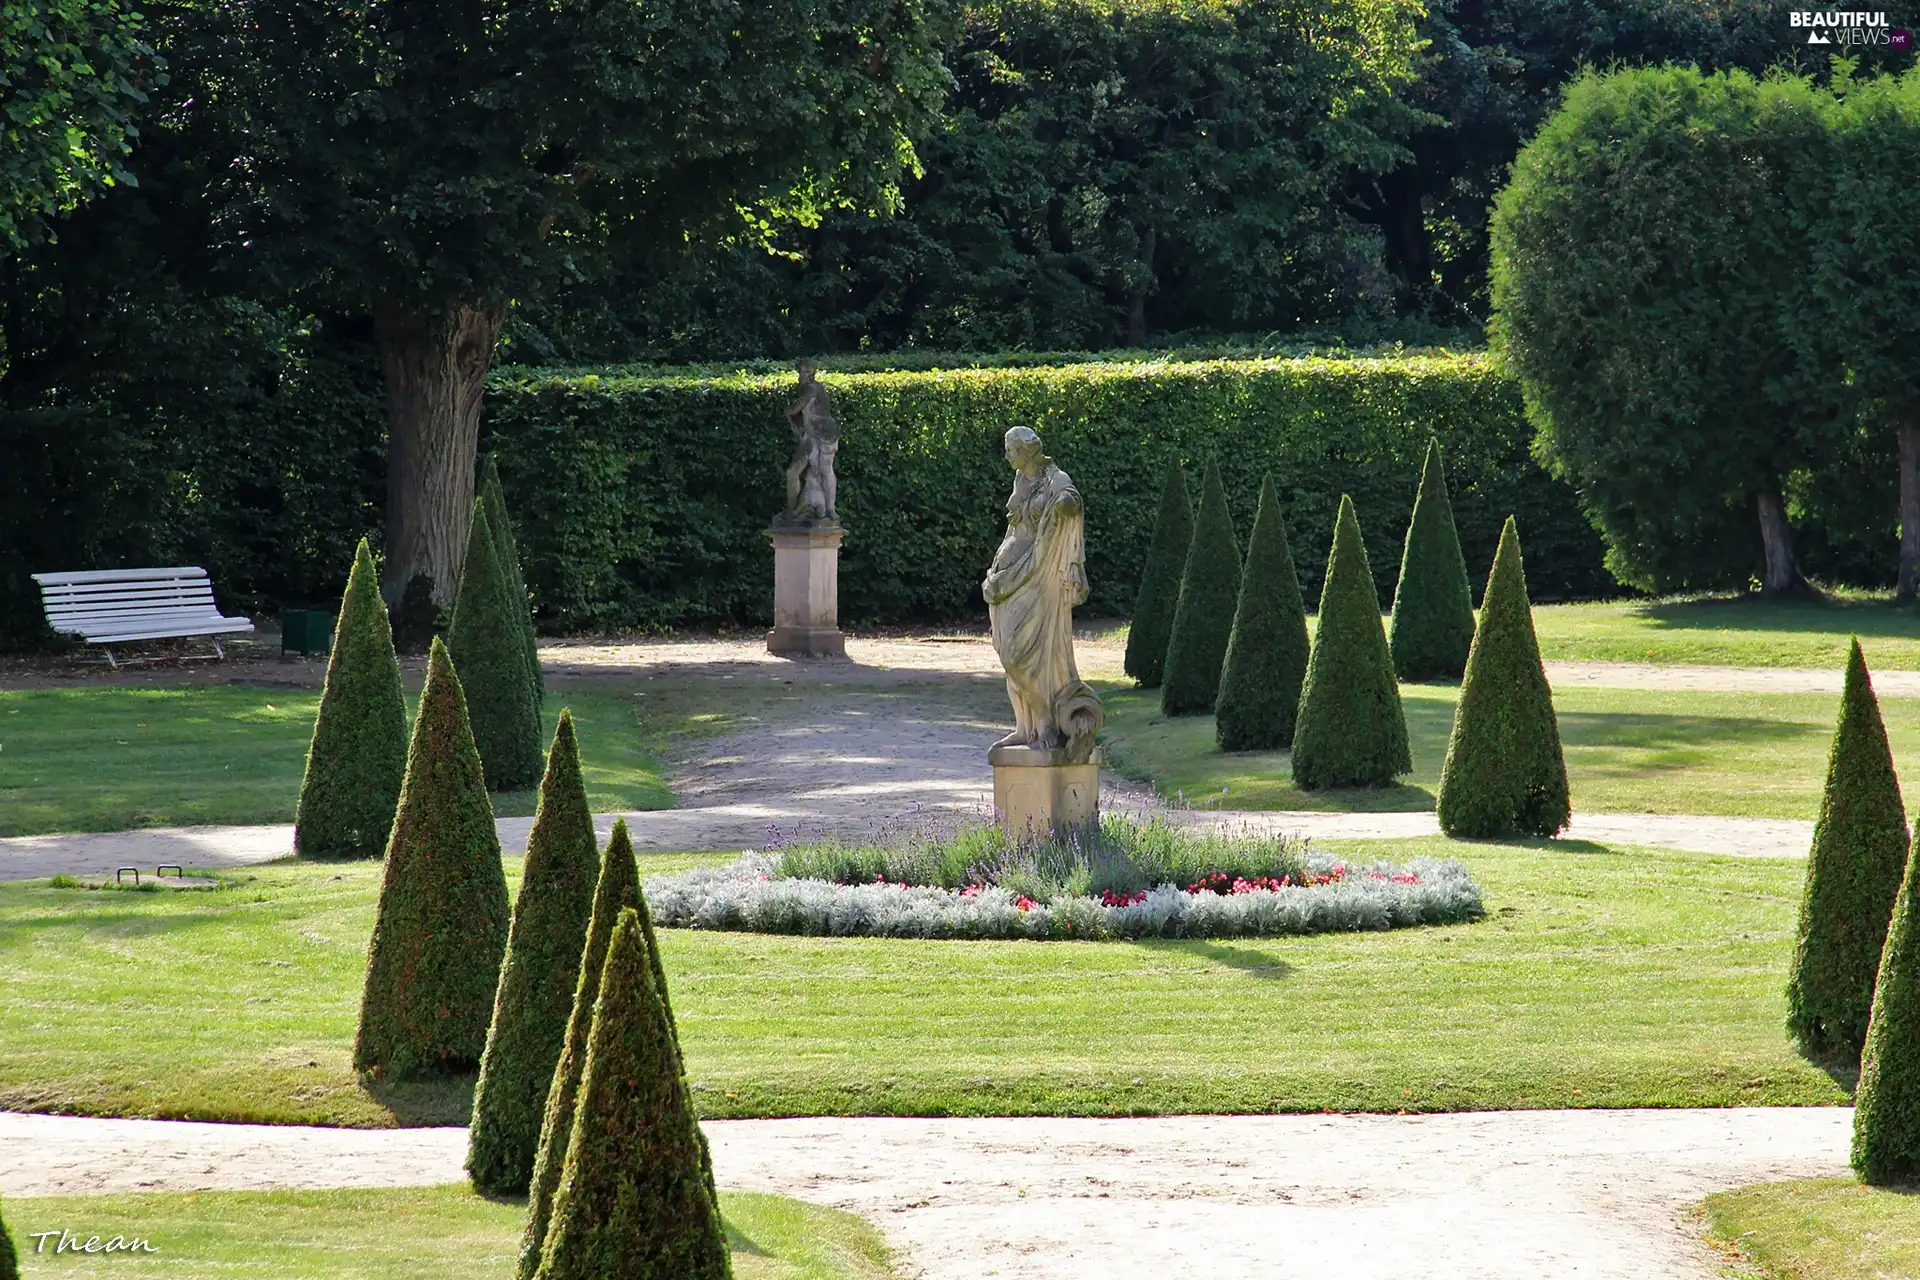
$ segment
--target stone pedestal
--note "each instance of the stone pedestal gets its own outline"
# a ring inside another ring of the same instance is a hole
[[[1099,757],[1083,763],[1071,763],[1067,751],[1027,746],[996,746],[989,750],[989,762],[993,767],[995,804],[1010,836],[1016,840],[1063,836],[1093,825],[1098,821]]]
[[[843,531],[836,521],[804,525],[776,525],[767,531],[775,553],[775,625],[768,635],[768,647],[771,653],[793,656],[845,656],[844,638],[837,625],[837,563]]]

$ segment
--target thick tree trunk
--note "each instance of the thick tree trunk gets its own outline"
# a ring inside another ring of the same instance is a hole
[[[1777,491],[1758,491],[1754,497],[1763,545],[1764,564],[1762,582],[1763,595],[1778,596],[1805,592],[1808,586],[1797,564],[1783,500]]]
[[[1920,590],[1920,401],[1906,405],[1895,422],[1899,448],[1899,498],[1901,529],[1897,585],[1898,597],[1903,600],[1912,600]]]
[[[386,548],[381,590],[410,648],[425,642],[417,633],[430,614],[451,604],[459,579],[474,492],[476,446],[485,379],[504,318],[502,308],[461,307],[431,312],[390,304],[376,311],[375,328],[385,381],[389,424]]]

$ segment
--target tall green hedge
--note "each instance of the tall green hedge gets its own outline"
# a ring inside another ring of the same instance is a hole
[[[500,542],[492,535],[484,494],[473,501],[467,547],[447,639],[448,651],[461,673],[470,709],[472,729],[490,790],[515,790],[533,785],[543,771],[540,714],[535,692],[537,681],[530,667],[525,599],[516,600]]]
[[[0,1219],[0,1280],[18,1280],[18,1268],[16,1251],[3,1219]]]
[[[1001,439],[1008,423],[1031,423],[1086,496],[1090,611],[1125,615],[1135,604],[1168,467],[1217,456],[1230,508],[1253,511],[1263,474],[1274,473],[1292,547],[1313,549],[1298,560],[1304,591],[1318,592],[1339,494],[1351,493],[1375,529],[1405,528],[1428,440],[1437,433],[1447,451],[1455,516],[1469,562],[1490,563],[1504,516],[1515,512],[1529,530],[1529,570],[1539,599],[1588,597],[1614,590],[1575,493],[1535,465],[1518,389],[1479,355],[1431,355],[1385,359],[1245,359],[823,374],[845,434],[838,459],[842,517],[847,527],[839,575],[841,617],[854,622],[961,615],[980,610],[979,579],[1003,534],[1006,475]],[[543,625],[562,629],[763,620],[771,616],[772,582],[762,530],[778,499],[791,444],[784,420],[792,376],[504,369],[489,384],[486,432],[516,506],[528,579]],[[1378,595],[1391,599],[1398,566],[1384,560],[1374,578]]]
[[[1877,977],[1856,1095],[1851,1164],[1864,1181],[1877,1185],[1920,1182],[1920,859],[1910,856],[1893,909]]]
[[[489,455],[483,467],[478,493],[487,513],[488,531],[494,541],[496,556],[509,587],[509,598],[518,603],[514,615],[524,632],[523,641],[532,678],[533,696],[537,706],[545,696],[544,676],[540,664],[536,635],[522,560],[499,474],[497,460]]]

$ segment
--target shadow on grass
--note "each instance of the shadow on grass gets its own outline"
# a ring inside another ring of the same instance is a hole
[[[1832,731],[1825,725],[1798,721],[1754,718],[1562,711],[1557,716],[1563,744],[1572,747],[1671,753],[1709,752],[1735,746],[1779,744],[1812,737],[1824,740]],[[1645,767],[1683,767],[1691,761],[1678,759],[1671,762],[1646,762]]]
[[[1266,952],[1204,940],[1141,939],[1134,944],[1149,951],[1174,952],[1195,956],[1247,973],[1264,980],[1282,979],[1294,973],[1294,967],[1282,959]]]
[[[364,1075],[359,1080],[362,1092],[392,1115],[397,1126],[405,1128],[466,1125],[471,1119],[477,1072],[412,1080],[390,1080]]]
[[[1828,633],[1847,630],[1864,637],[1920,638],[1920,607],[1891,600],[1852,600],[1837,598],[1774,602],[1743,597],[1647,603],[1629,611],[1661,628],[1764,630],[1800,633]]]

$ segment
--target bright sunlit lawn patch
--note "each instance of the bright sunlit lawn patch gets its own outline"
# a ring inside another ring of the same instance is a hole
[[[1488,918],[1473,924],[1257,940],[1061,943],[795,937],[664,929],[662,951],[696,1098],[705,1116],[876,1114],[1093,1114],[1845,1103],[1847,1088],[1796,1056],[1784,1032],[1784,979],[1803,872],[1800,863],[1578,844],[1542,847],[1430,841],[1331,843],[1332,851],[1403,862],[1423,854],[1460,858],[1484,889]],[[347,1124],[461,1123],[470,1104],[470,1077],[401,1091],[365,1088],[348,1067],[377,883],[378,866],[278,864],[236,871],[222,890],[137,893],[0,883],[0,1108],[92,1114]],[[690,865],[694,858],[646,855],[644,874]]]
[[[1760,1275],[1772,1280],[1876,1280],[1920,1276],[1920,1188],[1893,1189],[1866,1187],[1850,1179],[1821,1179],[1762,1184],[1709,1196],[1704,1205],[1708,1238],[1757,1267]]]

